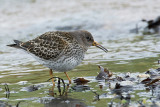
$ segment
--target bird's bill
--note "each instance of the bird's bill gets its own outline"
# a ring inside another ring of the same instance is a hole
[[[107,53],[109,51],[107,49],[102,46],[98,43],[94,41],[92,45],[97,47],[101,49]]]

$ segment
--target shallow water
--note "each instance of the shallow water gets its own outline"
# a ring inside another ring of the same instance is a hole
[[[130,30],[135,29],[136,25],[143,28],[146,24],[141,22],[141,19],[153,19],[157,17],[160,9],[159,5],[160,1],[158,0],[154,0],[154,2],[150,0],[141,1],[137,0],[124,0],[111,0],[107,1],[103,0],[93,0],[95,1],[87,0],[76,1],[72,0],[68,1],[64,0],[60,1],[54,0],[46,0],[45,2],[42,0],[13,0],[15,1],[0,0],[0,44],[1,42],[0,49],[0,83],[11,83],[11,86],[17,87],[16,91],[20,91],[21,86],[16,84],[20,81],[27,81],[29,82],[25,85],[42,83],[48,79],[49,80],[48,69],[42,66],[33,58],[29,55],[20,50],[8,47],[5,45],[13,43],[14,39],[25,41],[32,39],[43,33],[47,31],[52,31],[61,30],[68,31],[84,29],[90,31],[93,35],[96,41],[101,44],[109,50],[108,54],[92,46],[88,51],[82,64],[71,72],[69,74],[73,79],[78,76],[81,77],[96,76],[98,71],[97,65],[103,65],[108,68],[115,72],[144,72],[150,68],[154,68],[158,66],[157,61],[159,58],[160,35],[156,34],[148,35],[144,35],[141,31],[137,34],[135,33],[131,33]],[[72,100],[78,101],[83,99],[80,97],[76,98],[77,93],[72,93]],[[13,102],[19,97],[23,100],[23,94],[21,93],[15,97],[10,97]],[[83,105],[95,105],[99,102],[89,102]],[[47,92],[45,92],[39,96],[35,96],[37,100],[37,97],[46,97]],[[111,100],[107,98],[103,99],[106,105]],[[56,76],[61,76],[66,79],[62,73],[55,73]],[[34,98],[31,93],[27,98]],[[40,103],[33,103],[38,105],[42,103],[39,101]],[[44,89],[47,90],[49,89],[45,87]],[[97,85],[97,82],[93,83]],[[5,95],[3,95],[1,101]],[[50,82],[48,84],[52,85]],[[109,96],[112,98],[112,95]],[[43,88],[41,91],[43,92]],[[106,100],[108,101],[106,104]]]
[[[8,2],[4,0],[0,0],[0,10],[2,14],[0,14],[1,19],[0,32],[0,40],[1,46],[0,55],[0,59],[4,59],[0,63],[2,70],[11,70],[18,69],[15,67],[19,67],[20,64],[24,65],[33,63],[33,65],[39,65],[39,63],[36,63],[35,60],[28,55],[18,50],[7,47],[6,48],[6,44],[13,43],[13,40],[16,39],[23,41],[30,40],[47,31],[64,30],[75,30],[84,29],[90,31],[93,35],[96,41],[100,42],[104,46],[109,50],[109,53],[107,54],[96,48],[92,47],[88,51],[84,62],[88,63],[91,60],[98,62],[101,61],[126,60],[142,58],[147,57],[157,57],[159,51],[158,47],[160,43],[159,42],[159,37],[149,35],[144,37],[140,32],[140,34],[130,33],[129,30],[134,29],[136,24],[140,22],[139,27],[146,25],[139,21],[143,18],[150,19],[157,17],[157,12],[159,9],[159,0],[152,2],[148,0],[142,1],[135,0],[134,2],[128,1],[107,1],[103,0],[99,1],[71,1],[68,4],[67,1],[63,0],[63,2],[56,1],[55,0],[53,4],[50,0],[44,2],[42,0],[38,1],[34,0],[24,1],[22,2],[18,0]],[[143,14],[146,10],[147,14]],[[26,70],[28,68],[22,68]]]

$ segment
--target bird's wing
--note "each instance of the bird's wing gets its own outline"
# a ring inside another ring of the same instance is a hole
[[[52,59],[54,60],[55,59],[61,55],[64,51],[66,47],[68,47],[70,43],[72,43],[73,38],[66,37],[71,35],[68,35],[68,33],[58,32],[47,32],[36,38],[27,42],[22,43],[21,46],[25,48],[28,52],[33,54],[39,57],[47,60]]]

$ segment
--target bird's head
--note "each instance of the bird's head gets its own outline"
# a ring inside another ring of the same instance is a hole
[[[78,39],[81,39],[78,41],[82,42],[79,44],[82,44],[87,47],[94,46],[95,46],[101,49],[106,52],[108,52],[108,50],[95,41],[94,40],[94,39],[91,33],[87,31],[83,30],[79,31],[77,31],[78,36],[79,34]]]

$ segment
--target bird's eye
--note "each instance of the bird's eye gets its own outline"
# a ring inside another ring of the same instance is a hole
[[[86,38],[89,42],[91,39],[91,38],[87,36]]]

